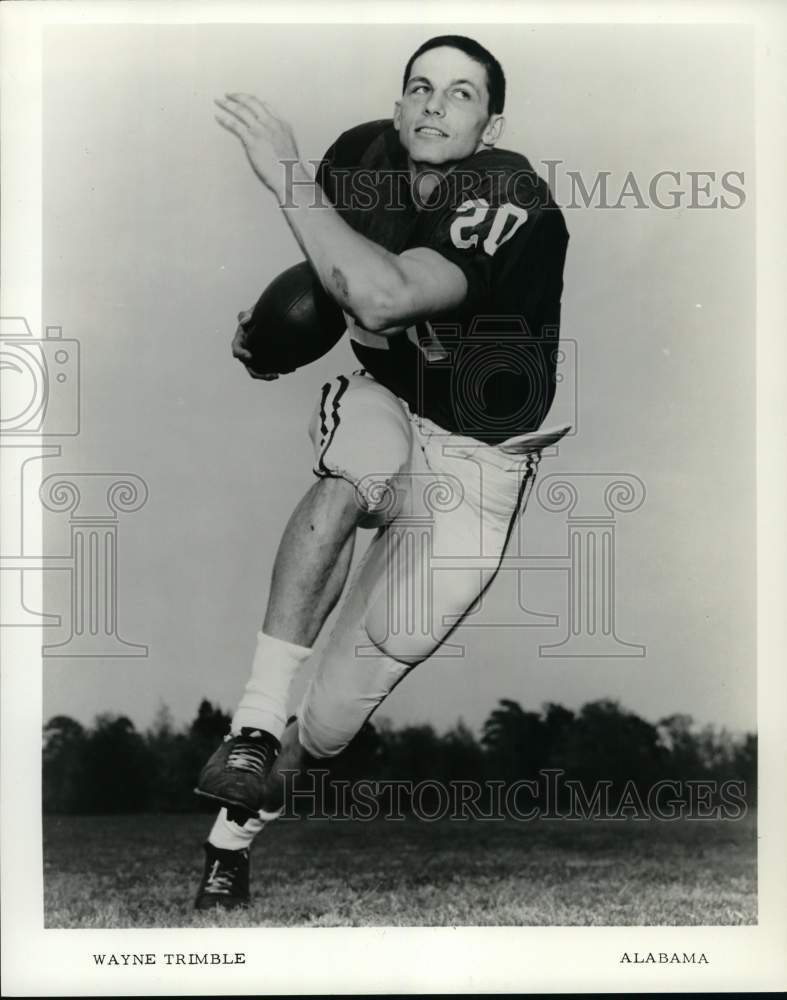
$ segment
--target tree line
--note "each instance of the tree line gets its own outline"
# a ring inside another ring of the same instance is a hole
[[[555,768],[587,789],[599,781],[612,782],[618,789],[631,782],[644,794],[658,781],[741,782],[747,804],[756,804],[756,735],[735,736],[712,724],[699,729],[688,714],[674,714],[652,724],[607,698],[587,703],[576,712],[550,702],[537,711],[528,711],[514,700],[501,700],[485,721],[479,738],[461,721],[442,734],[429,724],[395,727],[385,720],[366,723],[347,749],[333,760],[319,764],[330,769],[329,789],[343,782],[364,779],[382,782],[516,782]],[[212,812],[215,808],[192,793],[201,767],[228,731],[231,716],[204,699],[190,724],[177,728],[167,707],[162,707],[149,730],[139,732],[126,716],[104,713],[87,728],[68,716],[54,716],[43,727],[43,808],[46,813],[105,814],[151,811],[174,812]]]

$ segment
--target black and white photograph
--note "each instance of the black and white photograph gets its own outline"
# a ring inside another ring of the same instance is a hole
[[[4,996],[777,989],[785,987],[784,931],[784,438],[783,163],[785,22],[777,5],[570,5],[315,5],[4,4],[2,364],[3,916]]]

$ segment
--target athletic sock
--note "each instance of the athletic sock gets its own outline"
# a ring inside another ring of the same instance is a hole
[[[253,839],[266,825],[280,815],[280,811],[275,813],[260,812],[258,817],[251,817],[242,824],[229,819],[227,809],[223,807],[219,812],[208,837],[208,842],[215,847],[227,850],[239,850],[250,847]]]
[[[261,729],[280,739],[286,726],[287,718],[287,700],[291,682],[300,665],[308,658],[313,650],[268,635],[261,631],[257,635],[257,644],[250,677],[232,720],[231,729],[234,734],[239,734],[242,728]]]

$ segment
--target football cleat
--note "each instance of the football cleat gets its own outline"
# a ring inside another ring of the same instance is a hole
[[[229,850],[218,848],[207,842],[204,844],[205,854],[205,867],[195,902],[195,910],[206,910],[216,907],[224,909],[232,909],[248,905],[250,901],[249,884],[249,849]]]
[[[218,802],[228,807],[244,811],[249,815],[256,815],[261,807],[262,794],[266,779],[280,750],[280,743],[273,735],[263,730],[243,728],[238,736],[228,735],[203,768],[194,793]]]

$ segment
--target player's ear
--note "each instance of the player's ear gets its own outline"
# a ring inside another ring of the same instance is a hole
[[[504,130],[505,122],[503,115],[498,114],[491,115],[482,135],[482,141],[485,146],[494,146],[500,139]]]
[[[393,120],[393,126],[398,130],[400,126],[401,122],[401,101],[397,100],[394,105]]]

